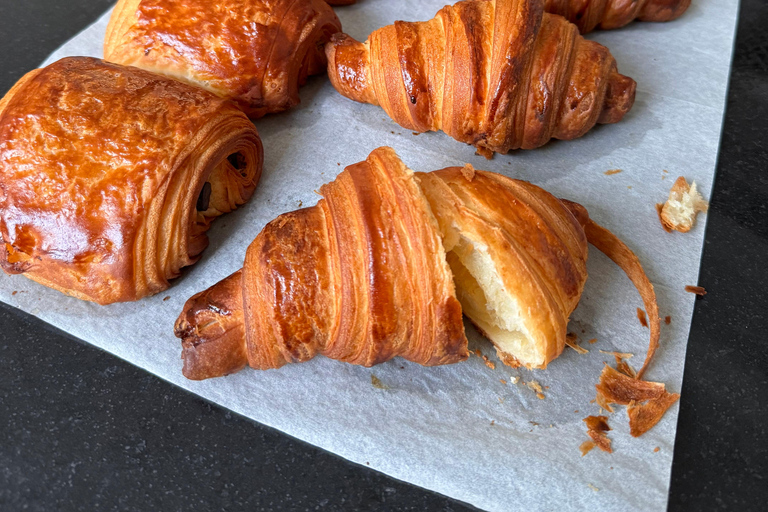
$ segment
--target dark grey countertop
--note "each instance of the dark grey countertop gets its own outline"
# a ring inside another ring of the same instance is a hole
[[[14,309],[0,303],[0,510],[419,510],[470,510],[467,505],[401,482],[349,462],[211,404]],[[669,503],[672,510],[768,510],[768,284],[768,75],[768,1],[743,0],[720,156],[708,223],[700,281],[709,293],[697,303],[688,348]],[[0,94],[4,94],[20,77],[109,7],[111,0],[24,0],[0,0]]]

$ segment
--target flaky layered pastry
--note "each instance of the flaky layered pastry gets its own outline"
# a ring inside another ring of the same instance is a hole
[[[195,262],[208,243],[206,232],[213,218],[230,211],[249,199],[260,177],[263,158],[261,141],[251,121],[233,105],[206,91],[156,74],[95,59],[81,57],[64,59],[25,75],[0,102],[0,265],[8,274],[22,274],[36,281],[79,298],[103,304],[134,300],[167,288],[169,279],[177,276],[181,268]]]
[[[380,106],[399,125],[417,132],[442,130],[457,140],[474,145],[480,153],[490,158],[494,152],[505,153],[513,149],[531,149],[541,146],[553,138],[569,140],[582,136],[596,124],[618,122],[633,105],[636,85],[633,80],[618,73],[615,60],[604,46],[581,37],[576,27],[561,17],[543,13],[542,3],[520,0],[467,0],[442,8],[431,21],[414,23],[400,21],[377,30],[363,44],[344,34],[336,34],[326,46],[328,73],[335,88],[347,98]]]
[[[560,15],[577,25],[581,33],[587,33],[597,28],[604,29],[614,29],[622,27],[635,20],[655,22],[664,22],[674,20],[683,14],[690,7],[691,0],[545,0],[545,8],[547,12]]]
[[[104,47],[104,58],[109,61],[135,66],[182,80],[233,100],[252,118],[289,109],[299,103],[299,87],[305,83],[308,76],[325,72],[326,61],[322,47],[332,34],[341,31],[341,25],[333,10],[322,0],[192,0],[178,1],[156,0],[119,0],[113,11],[107,30]]]
[[[646,367],[658,343],[659,321],[654,291],[633,253],[613,235],[590,220],[583,206],[559,199],[532,184],[470,168],[449,168],[429,173],[412,173],[389,147],[376,149],[365,161],[346,168],[335,181],[320,188],[323,198],[313,207],[285,214],[268,224],[249,247],[243,269],[187,301],[174,329],[182,341],[185,377],[200,380],[236,372],[248,365],[258,369],[278,368],[284,364],[309,360],[317,354],[367,367],[398,356],[426,365],[456,363],[469,355],[461,318],[462,310],[494,344],[502,360],[508,365],[542,369],[563,351],[568,318],[577,305],[586,280],[587,241],[592,242],[626,271],[641,292],[651,322],[651,342]]]
[[[546,12],[563,16],[569,21],[577,25],[581,33],[587,33],[597,28],[604,29],[613,29],[622,27],[636,19],[643,21],[662,22],[674,20],[683,14],[690,5],[691,0],[543,0]],[[325,0],[332,6],[353,4],[357,0]]]

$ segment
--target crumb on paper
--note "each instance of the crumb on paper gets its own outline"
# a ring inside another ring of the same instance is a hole
[[[656,447],[655,447],[653,451],[654,453],[658,453],[660,451],[660,447],[658,446]]]
[[[609,176],[617,174],[623,172],[623,170],[619,169],[611,169],[613,170],[608,170],[603,173],[608,176]]]
[[[518,384],[520,380],[521,379],[517,376],[511,376],[511,378],[510,380],[512,384]]]
[[[417,136],[421,134],[418,132],[412,132],[412,135]]]
[[[483,356],[482,352],[478,349],[475,349],[475,350],[471,352],[478,357],[482,358]]]
[[[612,403],[627,406],[627,411],[629,418],[630,434],[634,437],[639,437],[658,423],[669,408],[679,399],[680,395],[675,393],[668,393],[663,383],[644,381],[626,375],[611,367],[606,365],[601,374],[599,382],[595,387],[597,392],[596,401],[602,408],[609,408]]]
[[[664,320],[665,324],[668,325],[671,323],[671,316],[666,316]]]
[[[504,403],[504,399],[502,397],[498,397],[499,403],[503,404]]]
[[[598,492],[601,490],[595,486],[594,485],[590,483],[589,485],[588,483],[588,487],[592,490],[596,492]]]
[[[504,384],[505,386],[507,383],[507,381],[503,379],[499,379],[500,383]]]
[[[532,380],[525,384],[530,388],[536,392],[540,393],[542,392],[542,388],[540,384],[535,380]]]
[[[466,164],[465,164],[461,171],[462,174],[466,180],[470,182],[474,179],[475,175],[475,171],[474,167],[470,164],[468,163]]]
[[[687,285],[686,284],[685,289],[686,292],[695,294],[699,296],[703,296],[707,294],[706,289],[700,286]]]
[[[605,433],[612,430],[608,424],[606,416],[589,416],[583,419],[587,427],[587,434],[595,445],[603,451],[612,454],[611,441]]]
[[[654,399],[642,404],[630,404],[627,408],[627,412],[629,417],[630,433],[633,437],[639,437],[648,431],[659,422],[668,409],[681,397],[676,393],[669,393],[665,391],[661,397]]]
[[[597,338],[593,338],[588,341],[589,344],[593,344],[597,342],[598,340]]]
[[[301,200],[299,200],[298,204],[299,208],[302,208],[303,206],[303,201]]]
[[[539,426],[540,424],[534,421],[530,421],[529,419],[529,423],[534,426]]]
[[[675,181],[670,191],[669,196],[666,202],[662,204],[657,204],[656,208],[663,228],[668,232],[674,230],[684,233],[690,231],[695,224],[697,214],[700,212],[707,212],[709,205],[697,190],[695,181],[689,185],[685,178],[680,176]]]
[[[637,317],[640,322],[642,326],[647,328],[649,327],[645,311],[641,308],[637,308]]]
[[[565,344],[580,354],[586,354],[590,351],[578,345],[578,337],[573,333],[568,333],[565,340]]]
[[[13,296],[17,295],[18,291],[13,291],[12,293],[12,297]]]
[[[631,186],[627,186],[627,189],[631,190],[633,187]]]
[[[592,450],[596,446],[594,442],[590,440],[587,440],[582,443],[579,447],[580,452],[582,457],[584,456]]]
[[[544,400],[546,397],[543,393],[539,392],[537,393],[536,394],[537,398],[541,400]]]
[[[484,355],[482,355],[482,358],[486,366],[493,370],[495,369],[495,363],[491,362],[488,357]]]
[[[495,425],[495,420],[492,420],[491,422],[491,426]]]
[[[600,353],[612,355],[615,357],[619,357],[623,359],[631,359],[634,355],[635,354],[629,353],[625,353],[613,351],[608,351],[600,350]]]
[[[664,168],[663,173],[668,174],[669,172],[669,171],[665,169]]]
[[[627,363],[624,359],[617,355],[615,356],[617,367],[616,365],[617,370],[632,378],[635,378],[637,374],[633,367]]]
[[[170,299],[171,297],[170,295],[165,297],[164,296],[163,301],[166,301]]]
[[[382,381],[377,377],[373,374],[371,374],[371,384],[376,388],[384,390],[390,389],[389,387],[382,383]]]

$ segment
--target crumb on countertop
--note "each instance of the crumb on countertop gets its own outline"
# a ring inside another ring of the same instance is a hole
[[[686,285],[685,287],[685,291],[691,293],[695,294],[699,296],[703,296],[707,294],[707,292],[704,288],[700,286]]]
[[[389,387],[382,383],[382,381],[377,377],[373,374],[371,374],[371,384],[376,388],[384,390],[390,389]]]

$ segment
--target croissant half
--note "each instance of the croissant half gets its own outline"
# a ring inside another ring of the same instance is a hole
[[[361,43],[344,34],[336,34],[326,47],[330,78],[335,88],[349,99],[381,106],[394,121],[407,129],[419,132],[442,130],[457,140],[474,145],[480,153],[490,158],[494,152],[505,153],[513,149],[539,147],[553,138],[572,139],[582,136],[597,123],[614,123],[622,119],[634,102],[636,84],[633,80],[618,73],[616,63],[608,50],[597,43],[583,39],[575,26],[561,17],[543,13],[541,3],[522,0],[466,0],[443,8],[431,21],[414,23],[400,21],[372,32],[366,42]]]
[[[662,22],[674,20],[683,14],[690,5],[691,0],[544,0],[544,7],[546,12],[563,16],[569,21],[577,25],[581,33],[587,33],[597,28],[606,29],[613,29],[622,27],[636,19],[643,21]],[[337,6],[354,4],[356,0],[325,0],[331,5]]]
[[[318,354],[343,361],[370,366],[398,356],[426,365],[450,364],[467,358],[467,344],[461,319],[462,310],[494,344],[504,363],[544,369],[564,348],[568,318],[577,305],[586,281],[587,240],[592,242],[626,270],[643,297],[651,324],[651,345],[642,374],[658,344],[659,322],[654,291],[635,255],[611,233],[593,223],[582,206],[559,199],[532,184],[469,168],[449,168],[429,173],[412,173],[390,148],[378,148],[365,161],[346,168],[335,181],[321,188],[322,199],[313,207],[285,214],[270,222],[248,248],[243,269],[189,300],[176,323],[175,332],[182,340],[183,375],[191,379],[202,379],[234,373],[247,365],[259,369],[277,368],[286,363],[306,361]]]
[[[182,267],[195,262],[207,244],[206,231],[214,218],[232,210],[249,199],[259,179],[263,162],[262,145],[254,125],[234,105],[208,92],[159,75],[90,58],[66,58],[25,75],[0,102],[0,264],[7,273],[23,275],[73,296],[103,304],[134,300],[166,288]]]
[[[305,83],[308,76],[325,72],[326,62],[323,47],[333,33],[341,32],[341,25],[333,10],[322,0],[190,0],[169,2],[165,0],[119,0],[113,11],[107,30],[104,48],[105,60],[135,66],[182,80],[233,100],[253,119],[288,109],[299,103],[299,87]]]

